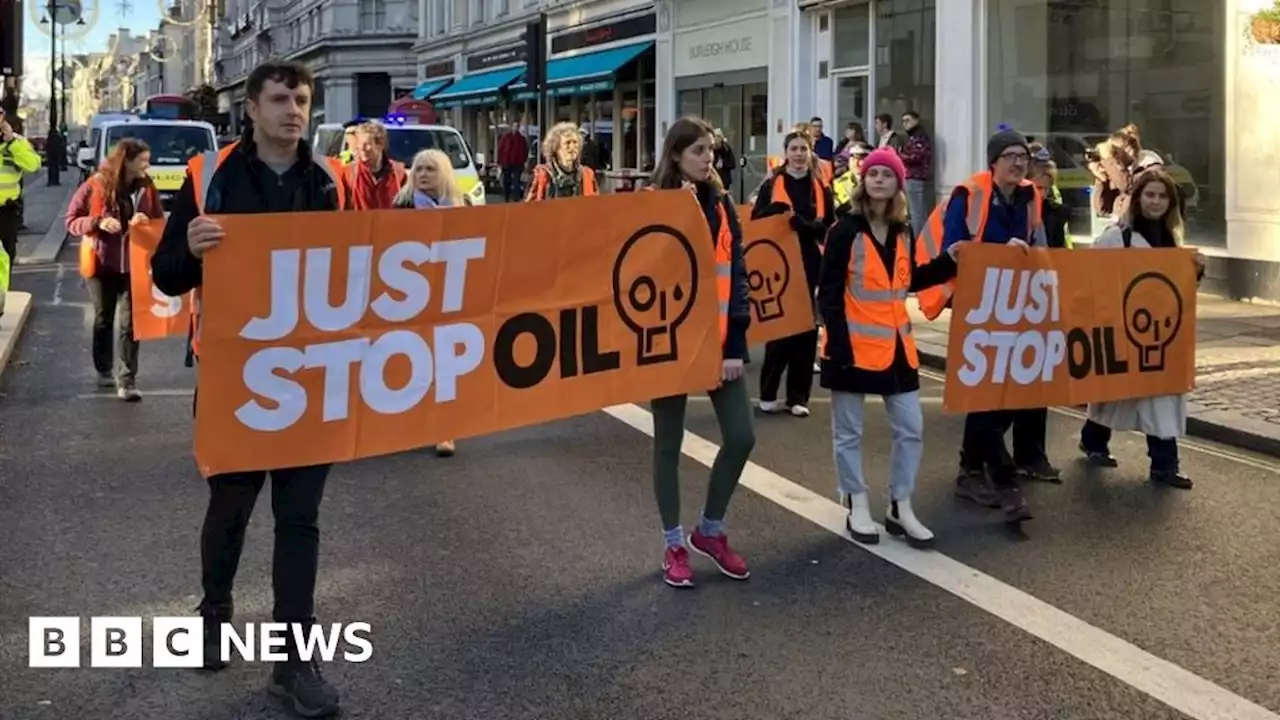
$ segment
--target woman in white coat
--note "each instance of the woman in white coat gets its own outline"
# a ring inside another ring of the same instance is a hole
[[[425,210],[467,206],[471,205],[470,199],[461,189],[455,178],[450,157],[442,151],[433,148],[420,151],[414,157],[409,170],[409,180],[400,190],[393,202],[393,208]],[[456,448],[454,440],[446,440],[437,444],[435,449],[438,456],[447,457],[454,455]]]
[[[1080,447],[1091,466],[1116,467],[1119,462],[1109,453],[1109,442],[1114,430],[1136,430],[1146,434],[1150,461],[1150,480],[1154,482],[1185,489],[1192,488],[1192,480],[1179,469],[1177,438],[1185,434],[1187,411],[1186,395],[1158,396],[1089,404],[1088,419],[1082,429]],[[1183,231],[1181,205],[1176,183],[1162,168],[1154,167],[1143,172],[1132,182],[1132,200],[1125,215],[1101,234],[1094,244],[1093,248],[1168,248],[1181,246]],[[1197,252],[1195,258],[1198,279],[1204,275],[1205,258]]]

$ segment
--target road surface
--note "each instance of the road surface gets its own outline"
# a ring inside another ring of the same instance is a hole
[[[1145,443],[1135,434],[1115,439],[1120,470],[1086,470],[1077,458],[1078,417],[1051,413],[1049,454],[1064,471],[1064,484],[1027,486],[1037,517],[1017,534],[1001,523],[999,511],[974,508],[951,495],[962,420],[940,413],[940,382],[926,381],[926,452],[916,500],[919,515],[940,536],[936,552],[917,552],[887,538],[873,553],[842,538],[842,516],[834,502],[828,402],[819,391],[809,419],[757,416],[757,449],[729,516],[731,539],[753,566],[746,584],[721,578],[697,555],[698,588],[679,592],[660,583],[661,537],[651,490],[647,413],[637,406],[460,442],[458,456],[441,460],[425,450],[349,464],[334,470],[323,508],[318,612],[324,622],[370,622],[375,652],[369,663],[330,665],[349,718],[745,719],[1152,720],[1247,720],[1280,717],[1280,564],[1276,548],[1280,478],[1274,461],[1188,441],[1183,466],[1198,484],[1189,492],[1146,483]],[[189,670],[28,669],[28,616],[189,615],[199,600],[198,536],[207,494],[191,459],[191,370],[182,367],[182,343],[145,344],[141,353],[141,404],[128,405],[95,388],[88,350],[87,297],[72,266],[19,269],[15,285],[35,293],[38,304],[0,393],[0,718],[95,718],[165,720],[290,717],[264,690],[265,668],[241,663],[216,676]],[[271,508],[260,501],[237,581],[237,620],[263,622],[270,612]],[[685,466],[685,526],[697,518],[717,427],[706,399],[691,402]],[[881,410],[868,412],[867,462],[876,498],[883,499],[889,437]]]

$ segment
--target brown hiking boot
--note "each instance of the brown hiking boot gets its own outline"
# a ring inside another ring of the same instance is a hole
[[[960,497],[971,501],[983,507],[996,508],[1001,508],[1001,498],[992,485],[984,472],[972,470],[962,470],[956,479],[956,487],[955,494]]]

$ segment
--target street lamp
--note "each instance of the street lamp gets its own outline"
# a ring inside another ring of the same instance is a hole
[[[65,138],[60,129],[58,96],[55,90],[59,73],[57,65],[57,29],[59,25],[63,26],[64,42],[65,47],[65,26],[74,24],[85,25],[82,15],[82,6],[79,0],[49,0],[45,6],[46,15],[41,17],[40,21],[42,25],[53,23],[49,33],[51,41],[50,69],[49,127],[48,136],[48,186],[60,186],[60,174],[62,166],[65,162]],[[63,102],[65,108],[65,88],[63,88]]]

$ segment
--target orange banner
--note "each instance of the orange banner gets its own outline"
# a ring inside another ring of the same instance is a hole
[[[745,264],[747,269],[752,321],[748,333],[748,342],[754,345],[815,330],[814,300],[809,294],[798,237],[789,224],[789,214],[756,220],[742,219]]]
[[[998,245],[977,244],[962,252],[950,324],[944,410],[951,412],[1050,407],[1191,392],[1195,381],[1196,271],[1191,249],[1022,250]]]
[[[151,220],[130,228],[130,280],[134,338],[140,341],[161,339],[171,337],[186,337],[189,333],[191,314],[190,295],[175,298],[169,297],[156,288],[151,278],[151,258],[158,247],[164,226],[164,221]]]
[[[422,212],[404,210],[221,216],[227,238],[205,258],[196,432],[196,458],[204,474],[342,461],[396,452],[580,414],[616,404],[710,389],[718,383],[722,357],[717,308],[713,242],[700,208],[687,191],[674,190]]]

